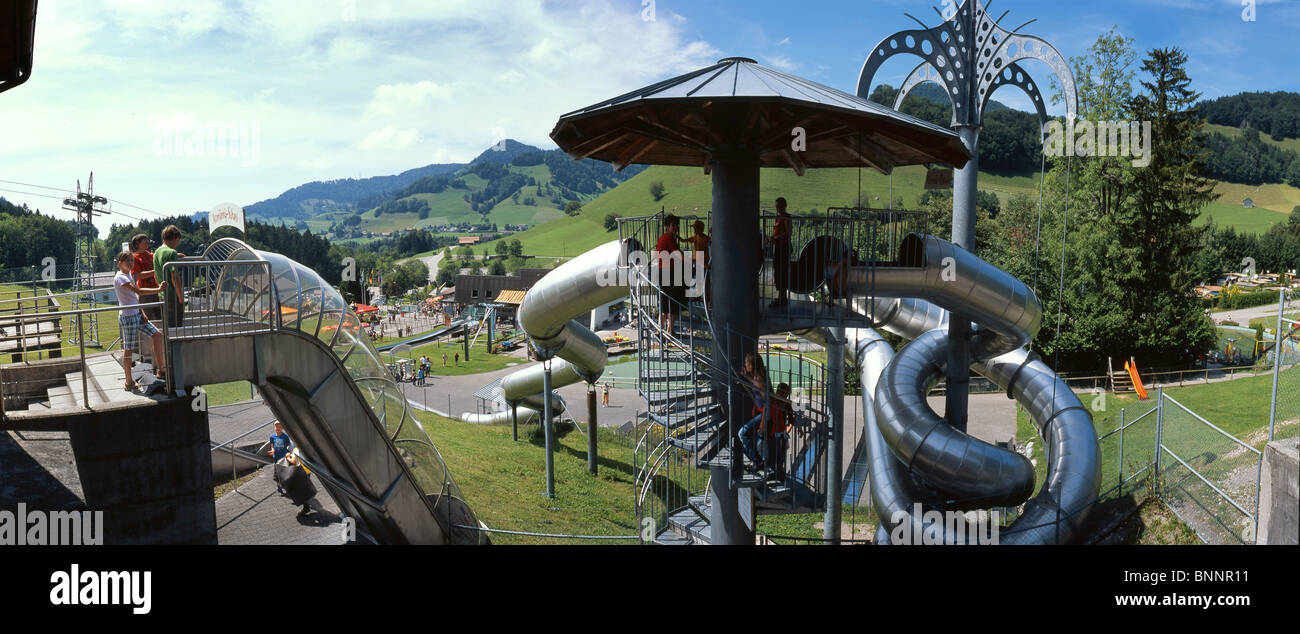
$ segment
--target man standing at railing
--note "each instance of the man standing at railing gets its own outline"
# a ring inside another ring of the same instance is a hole
[[[777,297],[769,306],[776,309],[788,305],[788,294],[791,245],[791,216],[787,212],[787,200],[783,197],[778,197],[775,202],[778,217],[774,226],[773,235],[768,238],[768,242],[773,245],[773,277],[777,292]]]
[[[143,333],[152,339],[154,354],[152,360],[157,375],[162,379],[165,371],[165,355],[159,354],[163,347],[162,335],[141,312],[141,308],[119,310],[118,320],[123,343],[122,363],[125,375],[124,391],[135,391],[139,386],[134,380],[131,370],[132,364],[132,350],[139,347],[139,334]],[[157,293],[161,288],[138,287],[130,273],[133,263],[132,253],[123,252],[118,254],[117,262],[120,272],[114,277],[114,289],[120,307],[133,306],[138,304],[138,296],[142,293]]]
[[[663,220],[664,231],[655,244],[653,256],[657,265],[658,281],[660,288],[660,324],[667,334],[673,334],[676,318],[685,299],[684,290],[681,285],[682,273],[679,268],[683,265],[682,253],[678,243],[680,224],[678,217],[669,213]]]
[[[183,322],[183,308],[185,301],[180,275],[177,271],[173,270],[164,287],[165,305],[165,326],[170,327],[180,327]],[[182,236],[181,231],[174,225],[169,225],[163,230],[161,235],[164,245],[156,251],[153,258],[155,275],[157,279],[164,279],[163,270],[166,264],[186,256],[176,251]]]

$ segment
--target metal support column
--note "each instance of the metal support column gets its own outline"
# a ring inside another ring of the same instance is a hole
[[[1277,410],[1278,387],[1283,348],[1283,338],[1282,329],[1286,289],[1279,289],[1279,296],[1278,313],[1275,333],[1274,364],[1272,380],[1268,438],[1270,442],[1274,439],[1275,425]]]
[[[590,474],[594,475],[598,473],[597,408],[597,396],[594,384],[589,384],[587,393],[588,421],[587,438],[588,442],[587,455],[587,469]]]
[[[518,421],[517,410],[518,406],[515,402],[511,404],[512,420],[512,440],[516,442],[518,441]]]
[[[714,277],[712,315],[718,339],[714,341],[714,359],[718,367],[731,367],[736,375],[740,374],[745,353],[752,351],[758,333],[759,271],[762,239],[758,216],[759,160],[753,152],[740,151],[732,154],[715,153],[711,160],[714,235],[728,236],[728,248],[716,250],[713,256],[711,273]],[[715,394],[730,394],[727,403],[727,423],[730,436],[730,466],[712,466],[712,509],[710,521],[711,544],[754,544],[754,530],[741,517],[739,495],[751,492],[739,490],[732,478],[744,472],[738,435],[740,427],[746,422],[744,391],[715,383]]]
[[[548,498],[555,498],[555,492],[553,449],[552,404],[552,384],[551,361],[547,358],[543,363],[543,417],[541,423],[544,430],[546,457],[546,494]]]
[[[827,391],[829,422],[826,469],[826,507],[824,515],[823,539],[828,543],[838,545],[840,541],[842,490],[842,457],[844,437],[844,396],[846,335],[844,326],[827,328],[827,377],[828,387]]]
[[[958,312],[950,315],[948,359],[945,376],[947,380],[945,392],[945,418],[955,428],[964,432],[967,426],[968,395],[971,358],[969,350],[971,331],[970,320]],[[960,125],[957,130],[966,148],[971,151],[972,157],[964,167],[955,171],[954,184],[952,235],[952,243],[974,254],[975,248],[976,202],[978,170],[977,144],[981,127],[977,125]],[[952,273],[959,278],[969,272],[956,270]]]

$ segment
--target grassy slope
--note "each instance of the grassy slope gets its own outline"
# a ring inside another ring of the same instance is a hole
[[[534,532],[595,535],[635,535],[637,531],[633,507],[633,477],[632,451],[610,432],[602,428],[599,439],[600,468],[597,476],[586,474],[586,436],[574,430],[557,434],[555,457],[556,499],[545,497],[545,452],[537,426],[522,427],[518,443],[511,440],[511,426],[485,426],[469,424],[426,413],[418,414],[465,497],[479,519],[492,528]],[[561,540],[493,534],[494,544],[527,544],[550,543],[585,544],[636,543],[632,541]]]
[[[1260,132],[1260,139],[1266,143],[1278,147],[1282,149],[1300,153],[1300,139],[1294,138],[1285,138],[1281,141],[1275,141],[1269,134]],[[1225,126],[1214,124],[1206,124],[1205,128],[1205,132],[1218,132],[1230,138],[1236,138],[1242,135],[1242,128]]]
[[[683,215],[705,214],[711,207],[711,178],[696,168],[654,166],[587,204],[578,216],[547,223],[515,236],[524,244],[525,254],[571,257],[616,238],[616,233],[604,231],[603,220],[607,214],[634,216],[652,214],[664,209]],[[782,196],[788,199],[793,210],[824,210],[828,207],[852,204],[858,189],[859,170],[853,169],[811,170],[802,178],[784,169],[763,169],[759,204],[770,211],[776,198]],[[1216,189],[1220,199],[1206,208],[1201,223],[1212,217],[1215,223],[1235,226],[1242,231],[1257,233],[1286,216],[1294,206],[1300,205],[1300,189],[1282,184],[1256,186],[1222,183]],[[980,188],[997,194],[1005,202],[1013,195],[1022,194],[1035,198],[1038,194],[1038,174],[1007,175],[984,172],[980,178]],[[894,197],[901,197],[905,206],[913,208],[923,191],[924,167],[915,166],[897,169],[893,177]],[[864,169],[861,173],[862,190],[871,204],[886,208],[890,189],[890,177]],[[664,182],[666,194],[662,200],[656,202],[649,193],[649,184],[656,181]],[[1256,209],[1242,209],[1239,201],[1248,196],[1255,200]]]

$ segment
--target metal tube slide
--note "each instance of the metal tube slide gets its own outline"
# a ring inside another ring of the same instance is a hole
[[[607,357],[604,344],[598,336],[574,318],[626,295],[627,279],[620,275],[619,264],[627,260],[627,250],[617,239],[591,250],[562,265],[546,275],[527,293],[518,313],[517,322],[532,340],[532,344],[543,356],[560,358],[552,362],[552,388],[557,389],[583,380],[593,384],[603,373]],[[500,400],[496,404],[498,411],[490,414],[463,413],[462,421],[476,423],[504,423],[511,421],[510,404],[520,404],[521,420],[526,409],[541,409],[543,402],[543,366],[536,364],[512,373],[503,380]]]
[[[975,359],[984,359],[1016,349],[1026,344],[1039,329],[1042,315],[1041,306],[1034,294],[1023,282],[954,244],[936,237],[908,234],[900,247],[898,266],[852,267],[848,273],[847,287],[856,295],[923,299],[972,319],[978,327],[970,348]]]
[[[912,341],[891,362],[880,377],[875,408],[881,431],[894,456],[911,470],[967,507],[1015,506],[1026,500],[1033,492],[1035,476],[1033,467],[1025,456],[969,436],[950,425],[930,408],[926,399],[930,387],[942,377],[947,360],[948,334],[943,330],[933,330]]]
[[[1032,359],[1026,350],[1018,349],[985,361],[972,364],[972,368],[1010,392],[1028,411],[1046,445],[1048,463],[1045,483],[1037,496],[1026,504],[1018,520],[1000,532],[1002,544],[1046,544],[1071,542],[1100,484],[1100,454],[1089,413],[1070,389],[1040,360]],[[870,461],[870,482],[873,507],[880,521],[876,541],[888,544],[889,535],[902,522],[910,522],[913,537],[928,533],[928,543],[956,543],[963,540],[958,536],[942,534],[943,526],[922,523],[922,518],[915,515],[913,505],[917,498],[907,471],[882,433],[879,402],[897,395],[881,389],[879,378],[893,362],[894,356],[887,346],[877,344],[880,335],[867,328],[849,332],[850,341],[855,341],[855,359],[859,366],[864,395],[864,416],[866,423],[864,437]],[[859,299],[854,302],[860,311],[869,305],[874,318],[893,333],[912,338],[924,336],[928,327],[936,339],[945,336],[946,312],[924,300],[877,298],[868,304]]]

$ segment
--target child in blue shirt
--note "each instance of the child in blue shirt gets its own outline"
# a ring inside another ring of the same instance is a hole
[[[267,453],[277,462],[291,451],[293,447],[293,443],[284,431],[281,423],[277,421],[274,426],[275,433],[270,436],[271,449]],[[280,484],[278,473],[275,478],[278,493],[282,495],[285,493]]]

